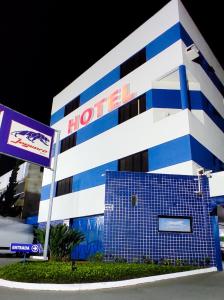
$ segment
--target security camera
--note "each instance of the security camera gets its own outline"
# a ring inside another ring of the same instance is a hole
[[[186,48],[186,54],[189,59],[193,61],[197,59],[199,56],[199,50],[196,46],[195,44],[192,44]]]
[[[205,170],[203,169],[205,168],[198,168],[197,171],[197,175],[198,175],[201,176],[199,175],[204,175]]]
[[[200,176],[204,175],[208,177],[209,178],[211,178],[212,177],[211,172],[212,174],[212,170],[207,170],[203,168],[198,168],[197,171],[197,175]]]

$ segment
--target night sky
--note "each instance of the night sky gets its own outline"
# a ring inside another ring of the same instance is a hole
[[[168,2],[167,0],[139,1],[121,6],[121,1],[98,1],[72,1],[73,5],[68,1],[60,1],[58,6],[55,1],[41,0],[37,1],[15,0],[13,1],[4,1],[0,6],[0,102],[44,123],[49,125],[52,98],[99,59],[148,19]],[[224,65],[222,33],[223,19],[222,1],[182,0],[185,6],[221,64]],[[0,154],[0,174],[11,169],[15,161]]]

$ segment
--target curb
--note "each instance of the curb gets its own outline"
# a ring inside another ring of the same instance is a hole
[[[200,274],[208,273],[217,271],[217,267],[213,267],[209,268],[175,273],[145,277],[120,281],[108,282],[89,283],[75,284],[58,284],[36,283],[28,283],[9,281],[0,279],[0,287],[14,288],[19,289],[34,290],[57,291],[78,291],[91,290],[111,288],[131,286],[134,285],[159,281],[164,280],[183,277]]]

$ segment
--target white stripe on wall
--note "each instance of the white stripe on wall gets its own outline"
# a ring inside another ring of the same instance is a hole
[[[224,119],[224,112],[223,97],[211,80],[207,75],[200,65],[196,63],[191,61],[186,57],[184,49],[186,48],[183,44],[183,55],[184,63],[188,69],[198,82],[200,85],[200,89],[202,92],[206,97],[212,104],[221,115]]]
[[[68,219],[74,217],[78,217],[88,215],[93,215],[105,213],[104,212],[105,185],[99,186],[77,192],[72,193],[61,196],[54,198],[53,203],[52,216],[51,220],[59,220]],[[38,222],[45,222],[47,219],[49,200],[40,201],[39,211]]]
[[[177,1],[175,0],[170,2],[157,13],[131,34],[118,45],[114,48],[79,77],[55,97],[54,100],[52,110],[52,114],[62,107],[67,103],[79,95],[85,90],[93,84],[111,71],[140,50],[153,40],[170,28],[179,21],[178,6]],[[124,16],[126,21],[128,16]],[[127,12],[128,15],[128,9]]]
[[[197,169],[201,167],[196,163],[193,161],[191,160],[189,161],[177,164],[163,168],[158,169],[154,171],[148,172],[151,173],[169,174],[182,175],[196,175],[197,173]]]
[[[59,155],[58,163],[57,180],[59,180],[82,172],[129,155],[152,147],[188,134],[189,134],[188,113],[186,109],[163,119],[157,122],[153,123],[153,119],[154,109],[151,109],[91,139],[81,144],[66,151]],[[51,172],[47,170],[44,172],[43,185],[49,184],[51,180]]]
[[[182,1],[178,1],[179,3],[179,9],[180,21],[183,26],[204,56],[207,61],[215,70],[216,74],[219,78],[222,83],[224,84],[224,73],[223,69],[216,58],[208,45],[203,37],[195,24],[181,2]],[[217,31],[221,29],[222,28],[215,28],[212,23],[212,20],[210,23],[211,30],[215,30]],[[221,30],[220,32],[220,48],[221,46]],[[203,9],[203,4],[201,4],[202,6],[202,11]]]
[[[52,220],[59,220],[71,218],[80,217],[88,215],[93,215],[100,214],[104,213],[105,186],[106,185],[101,185],[96,187],[83,190],[54,198],[54,201],[52,213]],[[183,163],[178,164],[164,168],[151,172],[152,173],[176,174],[183,175],[196,175],[197,170],[200,166],[192,161],[188,161]],[[49,201],[50,200],[40,201],[39,213],[39,217],[38,222],[45,222],[47,218]]]
[[[96,96],[86,103],[81,106],[73,112],[72,112],[64,118],[55,123],[52,127],[56,129],[61,130],[61,140],[68,135],[68,121],[88,108],[94,106],[94,104],[106,97],[106,98],[117,89],[120,88],[126,84],[130,84],[131,93],[132,92],[136,93],[136,97],[144,93],[152,88],[152,83],[165,74],[167,74],[176,69],[183,63],[182,53],[181,51],[183,42],[179,41],[172,45],[155,57],[141,66],[133,72],[132,72]],[[95,121],[94,117],[91,122]]]

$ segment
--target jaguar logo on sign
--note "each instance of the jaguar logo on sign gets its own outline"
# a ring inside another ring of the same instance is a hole
[[[46,157],[49,157],[50,151],[51,140],[51,136],[49,136],[26,126],[13,120],[12,121],[7,143],[12,146],[18,147],[18,148],[29,151],[36,154]]]
[[[49,144],[49,139],[44,135],[38,132],[28,131],[17,131],[10,133],[16,137],[19,135],[20,136],[25,136],[27,139],[28,140],[32,142],[33,143],[37,140],[41,141],[41,142],[47,146],[49,145],[48,142]]]

